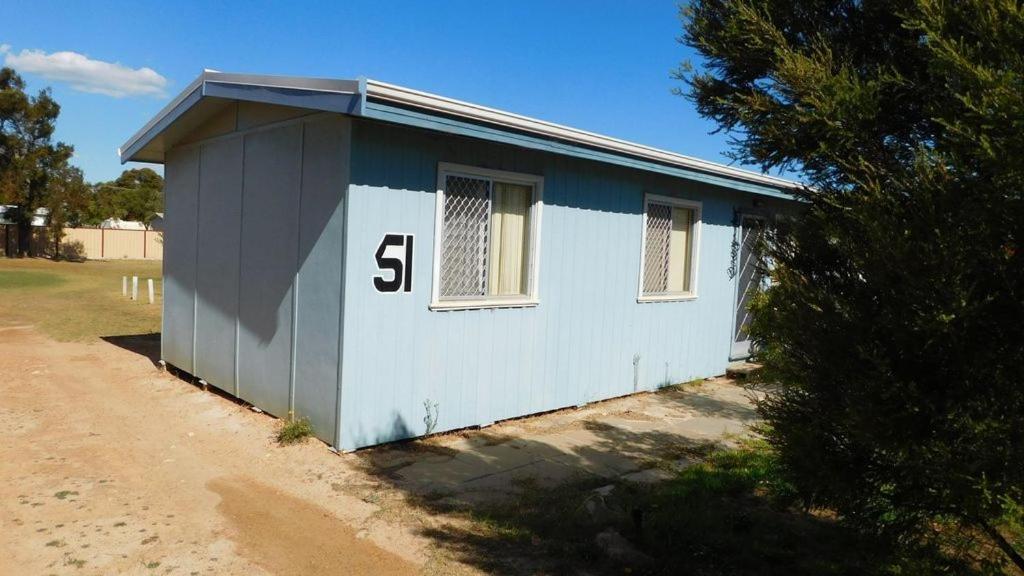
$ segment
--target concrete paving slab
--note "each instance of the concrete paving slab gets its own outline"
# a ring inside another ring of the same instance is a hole
[[[428,439],[413,444],[420,448],[395,454],[398,449],[385,447],[373,450],[374,465],[399,487],[420,494],[444,493],[462,499],[513,491],[517,482],[528,479],[541,485],[553,485],[580,476],[621,477],[639,482],[654,482],[668,477],[672,473],[649,467],[649,460],[682,444],[704,443],[746,433],[749,425],[758,420],[750,392],[723,379],[697,385],[615,399],[578,409],[570,409],[506,423],[499,423],[484,429]]]

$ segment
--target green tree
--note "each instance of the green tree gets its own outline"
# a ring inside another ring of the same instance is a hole
[[[140,221],[148,226],[157,213],[163,211],[163,178],[150,168],[124,170],[115,181],[97,183],[93,187],[93,194],[87,220],[91,224],[97,224],[108,218],[116,218],[126,220]]]
[[[73,147],[51,140],[60,108],[48,90],[42,90],[35,96],[26,95],[24,80],[12,68],[1,68],[0,73],[0,203],[16,206],[15,216],[17,220],[19,256],[25,256],[31,248],[31,219],[36,209],[45,206],[51,176],[65,166],[73,151]]]
[[[80,225],[89,205],[89,188],[84,180],[82,170],[66,163],[52,173],[49,179],[46,197],[46,207],[49,211],[48,218],[48,226],[50,234],[50,238],[57,246],[61,245],[65,227]],[[54,256],[60,257],[59,249]]]
[[[704,67],[683,66],[678,73],[698,110],[730,134],[734,158],[769,169],[799,169],[809,185],[795,194],[804,204],[801,217],[774,233],[764,248],[775,283],[755,300],[752,332],[768,376],[784,385],[761,405],[770,428],[769,438],[806,501],[833,507],[847,521],[907,545],[933,544],[952,533],[986,535],[1023,569],[1024,561],[999,531],[1005,510],[1024,498],[1024,388],[1018,371],[1024,363],[1024,264],[1020,247],[1024,222],[1024,5],[1014,0],[892,0],[696,0],[683,9],[684,42],[704,57]]]

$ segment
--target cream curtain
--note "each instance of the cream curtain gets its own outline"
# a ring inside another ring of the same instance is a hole
[[[672,212],[672,224],[669,242],[669,267],[667,293],[685,293],[690,291],[691,251],[690,246],[693,211],[685,208],[673,207]]]
[[[532,187],[523,185],[494,182],[493,187],[491,225],[491,249],[489,263],[488,291],[490,295],[527,295],[528,244],[529,218],[532,195]]]

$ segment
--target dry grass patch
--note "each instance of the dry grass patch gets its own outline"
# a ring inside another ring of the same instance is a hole
[[[0,318],[6,323],[35,325],[52,338],[61,341],[91,341],[106,336],[154,333],[160,331],[162,301],[161,262],[132,260],[72,262],[30,258],[22,259],[0,258]],[[121,277],[140,276],[140,301],[133,301],[121,295]],[[146,296],[145,278],[155,278],[156,303],[149,305]]]

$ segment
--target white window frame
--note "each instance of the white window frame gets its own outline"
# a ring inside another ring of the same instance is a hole
[[[692,301],[698,299],[699,261],[701,232],[702,226],[702,202],[655,194],[645,194],[641,222],[642,240],[641,244],[638,282],[637,303]],[[690,292],[655,294],[645,294],[644,289],[644,281],[646,254],[647,230],[647,221],[649,206],[652,203],[693,210],[692,237],[690,244],[691,253]]]
[[[538,175],[496,170],[443,162],[438,164],[437,189],[436,194],[432,275],[431,310],[459,310],[472,309],[532,307],[539,305],[539,267],[541,216],[543,205],[543,177]],[[485,296],[480,298],[440,299],[440,272],[444,217],[445,188],[446,178],[451,175],[492,180],[514,184],[530,185],[533,189],[533,201],[530,208],[530,214],[528,248],[527,294],[512,296]]]

